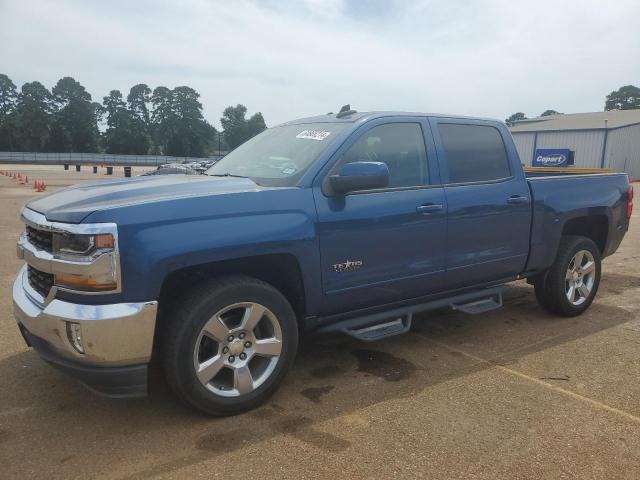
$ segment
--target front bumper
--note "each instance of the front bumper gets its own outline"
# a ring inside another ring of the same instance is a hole
[[[41,297],[29,286],[26,265],[21,270],[13,286],[14,314],[19,327],[26,341],[47,361],[76,377],[93,390],[109,396],[139,396],[147,394],[147,366],[151,357],[157,310],[157,302],[130,303],[103,305],[81,305],[54,299],[45,304],[40,302]],[[67,321],[79,324],[84,349],[84,353],[77,352],[67,336]]]

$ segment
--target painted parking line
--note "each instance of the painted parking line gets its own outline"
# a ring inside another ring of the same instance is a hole
[[[552,384],[497,363],[483,358],[451,346],[433,339],[420,333],[417,334],[423,338],[441,347],[492,367],[511,375],[518,377],[545,388],[588,404],[598,409],[612,413],[625,418],[636,423],[640,424],[640,417],[634,415],[630,413],[608,405],[589,397],[584,396],[574,392]]]

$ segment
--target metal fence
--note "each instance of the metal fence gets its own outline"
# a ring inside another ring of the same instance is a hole
[[[169,163],[197,162],[213,160],[209,158],[181,157],[154,155],[123,155],[91,153],[47,153],[25,152],[0,152],[0,163],[9,164],[31,164],[54,165],[73,165],[114,166],[156,166]]]

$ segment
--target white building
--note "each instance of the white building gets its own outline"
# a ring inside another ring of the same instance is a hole
[[[587,113],[553,115],[520,121],[510,128],[523,165],[531,166],[536,155],[538,149],[570,149],[574,167],[591,168],[610,168],[617,172],[627,172],[636,179],[640,178],[640,109]]]

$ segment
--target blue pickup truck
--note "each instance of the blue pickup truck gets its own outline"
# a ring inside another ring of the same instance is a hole
[[[413,113],[359,113],[346,108],[338,114],[296,120],[264,131],[220,160],[202,176],[155,176],[82,184],[30,201],[21,213],[27,228],[18,241],[18,255],[25,262],[13,287],[15,317],[25,339],[45,360],[73,375],[94,391],[113,397],[146,395],[149,364],[158,362],[170,387],[186,404],[213,415],[233,414],[255,407],[274,392],[293,363],[301,333],[342,332],[367,342],[408,331],[414,313],[448,306],[472,314],[501,307],[503,284],[523,278],[533,284],[540,305],[557,316],[577,316],[587,309],[596,295],[601,275],[601,259],[615,252],[627,231],[631,214],[633,192],[626,174],[584,175],[526,179],[511,136],[503,123],[485,119]]]

